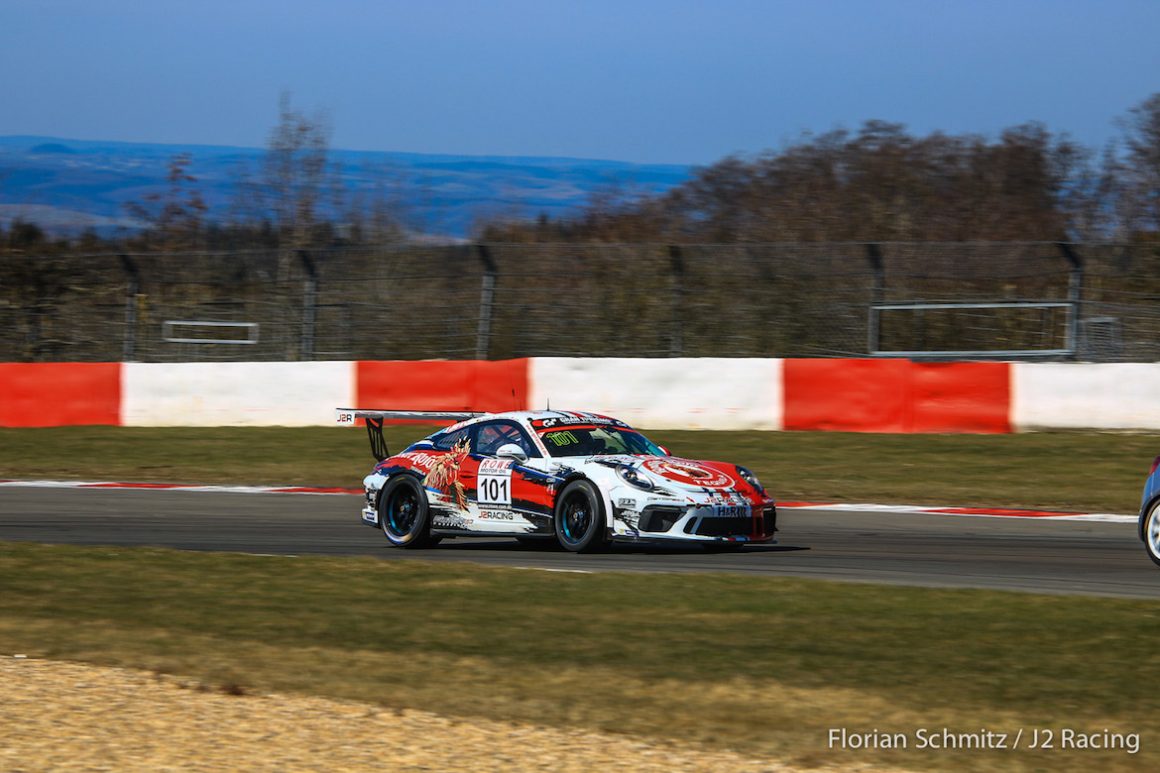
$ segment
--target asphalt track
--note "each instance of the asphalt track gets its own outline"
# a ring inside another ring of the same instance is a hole
[[[306,495],[103,489],[10,488],[0,488],[0,539],[88,545],[161,546],[183,549],[295,555],[360,555],[392,560],[460,561],[562,571],[715,572],[943,587],[971,587],[1050,593],[1160,598],[1160,569],[1148,560],[1132,524],[1120,523],[840,510],[782,510],[779,515],[780,545],[750,546],[738,552],[710,553],[697,546],[656,547],[618,546],[602,554],[574,555],[557,549],[531,547],[503,539],[455,539],[429,550],[407,551],[389,547],[380,533],[359,523],[359,497],[348,495]]]

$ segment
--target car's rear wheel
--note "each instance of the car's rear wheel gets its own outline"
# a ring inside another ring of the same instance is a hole
[[[390,480],[383,489],[380,496],[379,516],[382,530],[388,541],[395,546],[407,548],[418,548],[431,546],[437,542],[430,534],[430,513],[426,493],[421,483],[415,478],[409,475],[400,475]]]
[[[1143,528],[1143,535],[1146,551],[1153,562],[1160,566],[1160,499],[1157,499],[1150,507],[1145,517]]]
[[[607,541],[603,508],[600,495],[595,486],[587,480],[576,480],[566,485],[557,498],[554,516],[555,531],[560,545],[571,552],[591,552],[604,547]]]

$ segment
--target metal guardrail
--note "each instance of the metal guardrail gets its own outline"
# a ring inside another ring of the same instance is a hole
[[[496,359],[525,356],[615,356],[626,357],[1027,356],[1100,361],[1160,361],[1160,247],[1151,244],[966,243],[625,244],[394,245],[330,250],[51,256],[0,255],[0,361],[157,361],[391,359]],[[262,335],[244,344],[167,333],[165,322],[177,320],[231,328],[253,323]],[[882,308],[930,307],[922,324],[881,316]],[[1039,304],[1049,319],[996,310]],[[934,313],[935,306],[976,307],[971,315]]]
[[[873,304],[869,307],[871,338],[868,348],[871,356],[882,357],[977,359],[984,358],[1009,359],[1040,358],[1074,358],[1077,352],[1075,326],[1073,322],[1079,315],[1078,304],[1071,302],[1048,302],[1014,301],[1010,302],[981,302],[882,304]],[[985,312],[978,316],[981,323],[992,323],[988,332],[1001,324],[1002,320],[988,318],[987,312],[1015,311],[1025,312],[1036,310],[1063,309],[1066,315],[1065,325],[1058,326],[1046,315],[1042,316],[1037,336],[1022,335],[1022,339],[1041,344],[1024,348],[1004,348],[1002,339],[992,338],[993,346],[981,348],[885,350],[875,338],[881,335],[882,312],[916,312],[917,323],[912,320],[911,325],[922,330],[926,327],[925,312],[940,312],[952,314],[966,311]]]
[[[259,324],[250,322],[228,322],[185,320],[166,320],[162,325],[162,340],[171,343],[185,343],[219,345],[256,345],[259,340]],[[204,328],[222,330],[236,329],[245,331],[247,335],[246,339],[196,337],[190,336],[177,336],[174,331],[182,327],[200,329]]]

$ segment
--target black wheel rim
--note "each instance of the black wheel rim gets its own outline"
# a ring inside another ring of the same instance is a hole
[[[592,511],[587,497],[582,494],[578,493],[569,497],[565,502],[563,508],[561,525],[566,539],[570,542],[575,543],[581,541],[587,533],[592,523]]]
[[[409,533],[414,526],[418,513],[418,499],[414,492],[408,489],[402,489],[391,497],[388,507],[388,521],[391,531],[396,534],[401,535]]]

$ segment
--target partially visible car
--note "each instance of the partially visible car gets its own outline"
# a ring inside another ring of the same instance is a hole
[[[428,547],[447,537],[513,537],[523,541],[554,540],[571,552],[594,551],[611,542],[693,542],[722,548],[775,541],[776,503],[749,469],[730,463],[678,458],[621,420],[589,412],[548,410],[486,414],[337,409],[337,423],[350,425],[364,419],[377,465],[364,481],[363,523],[380,529],[391,544],[406,548]],[[388,452],[381,425],[390,420],[456,421],[452,425],[418,441],[396,455]]]
[[[1143,490],[1139,522],[1139,535],[1144,544],[1148,556],[1155,564],[1160,565],[1160,456],[1157,456],[1152,463],[1150,471]]]

